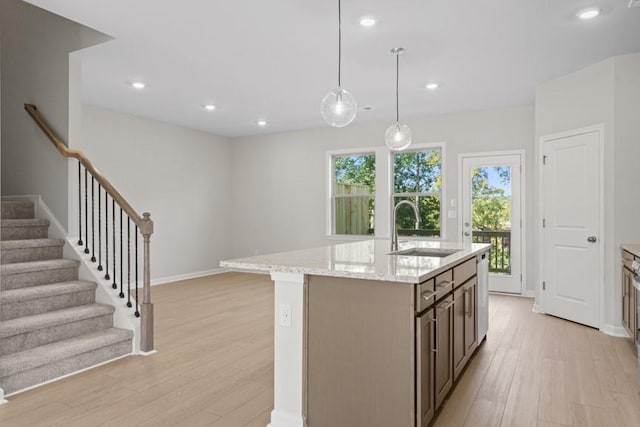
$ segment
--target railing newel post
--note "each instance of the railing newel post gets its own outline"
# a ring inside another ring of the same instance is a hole
[[[153,305],[151,302],[150,277],[150,237],[153,232],[153,222],[150,218],[150,213],[145,212],[140,226],[140,230],[143,236],[143,302],[141,305],[141,336],[140,347],[143,352],[151,352],[154,348],[153,334],[154,328]]]

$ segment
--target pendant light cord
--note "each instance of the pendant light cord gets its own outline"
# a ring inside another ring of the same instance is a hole
[[[341,33],[342,29],[341,20],[341,0],[338,0],[338,12],[339,34],[339,45],[338,54],[339,52],[338,59],[338,86],[340,89],[341,85]]]
[[[399,58],[400,54],[396,53],[397,64],[396,75],[396,123],[399,123]]]

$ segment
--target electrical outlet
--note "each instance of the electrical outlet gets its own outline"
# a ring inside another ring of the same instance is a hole
[[[279,325],[283,327],[291,327],[291,309],[290,305],[285,304],[281,304],[280,306],[279,304]]]

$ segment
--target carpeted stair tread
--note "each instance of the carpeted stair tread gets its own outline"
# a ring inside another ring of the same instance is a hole
[[[94,282],[78,280],[67,282],[43,285],[2,291],[2,305],[44,298],[85,291],[94,291],[98,285]]]
[[[34,205],[32,201],[28,200],[19,199],[13,200],[4,198],[1,200],[0,215],[3,219],[34,218]]]
[[[40,239],[9,240],[0,242],[0,248],[3,250],[27,249],[29,248],[52,247],[62,247],[64,244],[64,239],[59,239],[44,238]]]
[[[117,328],[107,329],[53,343],[16,353],[0,357],[0,372],[3,377],[9,376],[68,358],[100,348],[133,339],[133,331]]]
[[[63,247],[65,242],[61,239],[35,238],[31,239],[26,239],[4,240],[0,241],[0,264],[7,264],[54,259],[58,259],[63,257]]]
[[[66,268],[79,267],[81,262],[78,260],[68,259],[64,259],[58,259],[17,263],[0,265],[0,275],[4,276],[9,275],[22,273],[33,272],[48,270],[54,270]]]
[[[29,218],[27,219],[0,219],[0,227],[23,227],[44,226],[50,226],[50,221],[46,219],[34,218]]]
[[[0,240],[4,241],[17,240],[36,239],[47,238],[50,222],[46,219],[2,219],[0,222]]]
[[[46,313],[30,316],[18,318],[0,322],[0,339],[51,327],[114,313],[115,307],[102,304],[91,304],[89,305],[78,306]]]

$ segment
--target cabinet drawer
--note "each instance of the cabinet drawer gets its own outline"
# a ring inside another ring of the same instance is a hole
[[[633,271],[632,264],[634,260],[634,255],[624,250],[622,250],[622,262],[625,267]]]
[[[476,275],[476,258],[474,257],[463,263],[455,267],[454,266],[453,277],[455,281],[455,286],[460,286],[470,278]]]
[[[436,301],[447,295],[447,294],[453,290],[454,284],[454,275],[452,270],[449,270],[442,273],[435,277],[435,283]]]
[[[417,312],[421,312],[426,309],[430,307],[436,300],[437,293],[436,295],[434,283],[436,279],[430,279],[416,286],[416,300],[415,307]]]

